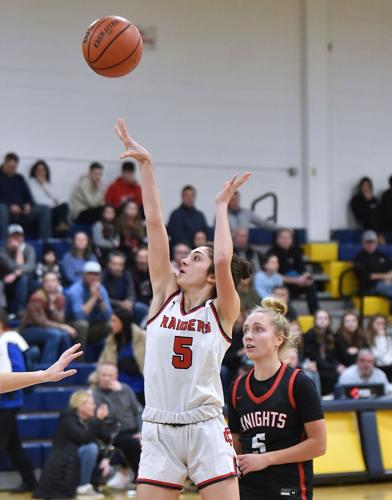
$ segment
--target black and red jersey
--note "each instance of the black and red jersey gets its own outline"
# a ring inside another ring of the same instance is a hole
[[[231,400],[229,406],[229,425],[232,433],[239,433],[243,454],[254,453],[263,453],[288,448],[301,442],[305,437],[305,423],[323,418],[319,396],[313,382],[300,370],[291,368],[283,363],[276,374],[268,380],[258,381],[254,375],[254,370],[237,379],[233,387]],[[313,482],[313,472],[312,461],[271,466],[263,470],[248,474],[240,479],[241,500],[271,499],[292,499],[307,500],[312,498]]]

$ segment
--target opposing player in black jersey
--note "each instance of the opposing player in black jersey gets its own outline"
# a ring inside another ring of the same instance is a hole
[[[307,500],[313,498],[313,470],[312,459],[325,453],[326,449],[326,429],[319,396],[313,383],[301,370],[291,368],[281,361],[282,354],[290,342],[290,326],[285,317],[286,305],[277,299],[267,298],[262,301],[262,306],[255,309],[245,321],[243,342],[248,357],[254,361],[254,368],[249,373],[238,378],[233,387],[231,400],[229,406],[229,426],[233,434],[234,445],[238,455],[238,465],[241,473],[240,486],[240,500],[262,500],[293,499]]]

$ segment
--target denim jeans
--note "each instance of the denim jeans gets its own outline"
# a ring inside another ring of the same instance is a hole
[[[40,363],[47,364],[53,364],[61,353],[72,345],[72,341],[70,336],[66,331],[59,328],[32,326],[28,326],[23,331],[23,335],[28,344],[33,345],[39,345],[41,349],[41,356]]]
[[[45,240],[51,237],[51,228],[52,224],[51,217],[51,211],[49,207],[42,205],[33,205],[29,214],[24,214],[16,216],[10,214],[8,205],[0,202],[0,240],[5,241],[7,236],[7,228],[10,223],[18,223],[23,226],[27,226],[37,220],[38,228],[38,238]]]
[[[85,445],[79,446],[78,450],[80,465],[80,486],[87,485],[85,484],[91,483],[92,474],[96,465],[99,452],[98,445],[94,442]]]
[[[22,311],[26,308],[29,290],[29,285],[30,279],[28,275],[22,274],[19,278],[15,279],[14,283],[5,284],[4,288],[8,306],[8,312],[11,313],[16,314]]]

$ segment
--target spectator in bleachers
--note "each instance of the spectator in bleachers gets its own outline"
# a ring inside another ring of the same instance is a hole
[[[22,321],[23,335],[29,345],[39,345],[41,352],[41,363],[50,365],[56,361],[60,354],[72,345],[72,341],[76,336],[76,329],[65,323],[65,298],[60,286],[56,273],[48,272],[43,277],[42,287],[30,296],[24,316]]]
[[[182,190],[182,202],[180,206],[171,213],[167,227],[168,233],[171,240],[170,242],[172,246],[181,242],[186,243],[190,248],[192,245],[194,236],[196,232],[201,230],[207,233],[207,224],[205,216],[203,213],[195,208],[196,194],[196,190],[192,185],[187,185]]]
[[[0,169],[0,240],[5,240],[7,235],[7,227],[10,223],[17,223],[23,226],[29,226],[35,221],[38,225],[38,237],[44,240],[48,239],[51,235],[51,216],[49,207],[34,204],[30,190],[23,176],[17,173],[19,158],[15,153],[8,153],[5,157],[4,162]]]
[[[279,227],[274,223],[266,220],[257,215],[254,211],[241,207],[240,193],[237,190],[228,204],[228,215],[229,223],[232,235],[234,236],[238,228],[244,228],[248,230],[253,226],[276,231]]]
[[[183,243],[178,243],[174,246],[173,251],[173,258],[171,262],[173,269],[177,276],[180,274],[180,269],[182,262],[182,260],[186,258],[190,253],[191,249],[190,248],[187,244]]]
[[[341,385],[379,384],[383,384],[385,389],[385,394],[392,392],[392,384],[389,383],[386,375],[382,370],[374,366],[374,357],[371,351],[367,348],[363,348],[359,350],[355,364],[344,370],[340,376],[338,384]]]
[[[11,224],[8,228],[8,236],[4,247],[0,248],[0,268],[2,269],[5,293],[7,299],[8,309],[9,313],[20,317],[23,313],[27,303],[29,289],[31,285],[35,269],[36,259],[36,254],[34,248],[29,244],[24,241],[24,229],[18,224]]]
[[[336,350],[338,362],[346,367],[353,365],[356,361],[359,350],[368,346],[365,332],[360,325],[359,316],[354,312],[346,312],[341,319],[340,327],[336,334],[335,339]]]
[[[33,468],[22,446],[17,425],[17,415],[23,404],[23,390],[17,390],[12,392],[0,395],[0,427],[2,430],[0,433],[0,451],[6,451],[16,469],[22,477],[22,483],[17,491],[21,493],[34,490],[36,486],[36,481]],[[0,373],[22,372],[26,370],[23,352],[27,351],[28,346],[25,340],[15,331],[10,331],[7,326],[7,315],[4,311],[0,311]]]
[[[120,209],[120,213],[116,222],[117,231],[120,237],[120,249],[124,252],[127,257],[127,267],[132,267],[134,264],[135,255],[142,244],[145,238],[146,233],[144,224],[142,220],[139,208],[135,201],[126,201]]]
[[[196,231],[193,238],[193,242],[192,249],[202,246],[204,246],[208,241],[208,237],[206,231],[202,230],[198,230],[200,231]]]
[[[287,311],[286,315],[285,315],[288,321],[291,322],[296,321],[298,318],[298,314],[294,307],[292,305],[290,299],[290,292],[289,290],[286,286],[283,285],[279,286],[275,286],[273,289],[273,296],[283,301],[287,304]]]
[[[294,369],[298,368],[302,369],[305,374],[312,380],[319,394],[321,394],[321,384],[320,375],[317,368],[317,364],[313,361],[306,359],[302,361],[300,360],[300,356],[297,348],[293,347],[288,349],[286,353],[286,361],[289,366]]]
[[[382,230],[388,232],[392,231],[392,176],[390,176],[388,181],[389,185],[389,188],[383,192],[381,199],[380,206],[381,221],[382,225]]]
[[[144,381],[143,376],[145,352],[146,332],[134,323],[130,323],[126,315],[121,311],[117,311],[112,316],[112,332],[107,338],[105,342],[105,346],[98,360],[98,364],[107,363],[113,364],[117,366],[119,374],[119,381],[129,385],[135,393],[140,403],[144,406],[145,402],[144,397]]]
[[[313,314],[319,309],[318,305],[317,290],[310,273],[306,271],[301,250],[294,242],[293,235],[293,231],[289,229],[281,229],[276,234],[275,241],[268,253],[277,255],[279,262],[279,270],[283,277],[284,284],[289,288],[291,297],[294,298],[302,294],[306,295],[309,312]]]
[[[281,274],[279,274],[279,261],[277,256],[273,254],[268,254],[265,258],[262,266],[262,270],[258,271],[254,276],[254,287],[260,299],[271,296],[273,295],[273,291],[275,287],[283,286],[283,278]]]
[[[87,261],[97,261],[96,257],[92,252],[89,237],[86,233],[79,231],[74,234],[70,251],[65,253],[61,261],[61,269],[65,286],[71,285],[80,280],[82,276],[84,266]]]
[[[387,330],[387,319],[382,315],[375,315],[370,320],[367,327],[367,334],[369,345],[374,357],[375,365],[386,373],[389,381],[392,382],[392,339]]]
[[[378,240],[376,232],[372,230],[368,230],[364,232],[362,239],[362,249],[355,259],[354,262],[355,269],[359,279],[361,292],[365,294],[377,294],[386,296],[392,300],[392,260],[385,254],[378,250]]]
[[[254,274],[262,269],[262,263],[263,257],[260,252],[253,248],[249,243],[249,231],[245,228],[241,227],[237,229],[233,238],[234,252],[242,258],[246,260],[252,264],[252,267]]]
[[[120,243],[120,238],[115,223],[116,215],[116,211],[113,205],[106,204],[103,208],[101,218],[92,226],[92,241],[95,251],[99,258],[102,265],[105,265],[108,256],[110,252],[119,247]]]
[[[46,245],[43,250],[41,261],[36,265],[35,274],[35,279],[39,286],[42,284],[43,278],[44,275],[49,272],[54,273],[57,277],[59,282],[59,286],[61,286],[61,275],[60,268],[55,251],[50,245]]]
[[[95,491],[92,483],[94,470],[98,464],[103,470],[103,476],[109,472],[108,461],[104,459],[99,463],[100,441],[106,442],[110,440],[110,427],[104,424],[109,412],[107,406],[103,404],[97,407],[92,396],[89,392],[78,390],[72,394],[69,404],[70,409],[63,411],[60,417],[59,424],[53,440],[53,447],[42,472],[37,489],[34,493],[34,498],[72,498],[77,494],[77,498],[102,499],[104,495]]]
[[[82,224],[93,224],[100,218],[104,202],[104,193],[101,185],[103,172],[103,166],[99,163],[95,162],[90,165],[88,174],[80,177],[71,194],[70,203],[71,216],[74,222]]]
[[[97,382],[93,389],[93,397],[97,405],[107,405],[110,419],[121,423],[120,429],[116,437],[113,442],[113,445],[122,451],[127,461],[119,471],[108,481],[107,486],[117,489],[124,489],[129,481],[133,479],[130,475],[130,468],[136,475],[139,463],[141,450],[141,445],[142,407],[137,399],[133,390],[127,385],[121,383],[118,379],[118,373],[117,366],[112,364],[104,363],[97,366]]]
[[[140,210],[142,206],[142,197],[141,188],[135,177],[135,163],[131,161],[127,161],[122,164],[122,175],[117,178],[108,188],[105,195],[105,203],[113,205],[117,209],[128,200],[136,203]]]
[[[321,387],[322,395],[333,393],[340,373],[344,370],[344,366],[338,362],[335,341],[335,335],[332,329],[332,323],[330,314],[324,310],[318,310],[314,316],[314,327],[307,332],[303,337],[304,345],[304,357],[317,364],[317,367],[321,381]]]
[[[152,298],[152,288],[148,264],[148,251],[146,247],[141,247],[138,251],[136,255],[135,263],[135,267],[132,271],[132,275],[135,287],[136,299],[138,302],[142,302],[145,304],[150,305]]]
[[[256,291],[253,286],[252,276],[245,279],[241,279],[238,285],[237,290],[238,294],[240,298],[240,306],[242,312],[247,313],[252,310],[255,306],[260,304],[260,300],[258,295]]]
[[[379,201],[377,199],[374,194],[372,180],[368,177],[363,177],[359,182],[357,192],[351,199],[350,206],[356,221],[361,228],[374,230],[378,233],[381,228],[381,221]]]
[[[66,296],[66,319],[71,322],[77,331],[78,341],[81,343],[82,349],[85,352],[87,342],[95,343],[104,339],[111,333],[111,321],[112,309],[107,291],[100,281],[101,267],[99,263],[94,261],[89,261],[84,264],[82,280],[75,283],[68,290]]]
[[[68,218],[69,208],[68,204],[64,202],[60,202],[57,196],[54,192],[51,182],[51,176],[48,164],[44,160],[39,160],[30,168],[30,175],[29,186],[35,203],[40,206],[44,206],[50,208],[51,216],[52,229],[54,233],[61,234],[67,232],[69,229],[69,220]]]
[[[122,311],[128,318],[128,323],[133,321],[140,325],[147,317],[149,309],[148,305],[143,302],[136,301],[135,287],[131,273],[125,269],[126,257],[122,252],[117,251],[113,251],[109,256],[107,267],[104,271],[102,277],[102,283],[108,292],[112,308],[115,312]]]

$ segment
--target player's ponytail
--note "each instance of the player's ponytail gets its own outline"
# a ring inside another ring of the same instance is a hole
[[[270,316],[275,327],[276,334],[283,336],[283,341],[279,348],[278,354],[281,361],[285,361],[287,350],[291,348],[297,348],[301,338],[297,329],[291,327],[290,323],[285,316],[288,308],[286,302],[273,297],[267,297],[262,300],[261,306],[258,306],[251,311],[251,314],[258,313],[268,314]]]
[[[233,254],[231,264],[231,272],[234,284],[236,288],[237,288],[241,280],[247,279],[252,276],[252,266],[247,260],[243,259],[236,254]],[[215,274],[214,259],[214,247],[213,243],[208,242],[202,246],[208,248],[210,257],[212,262],[207,272],[209,274]]]

